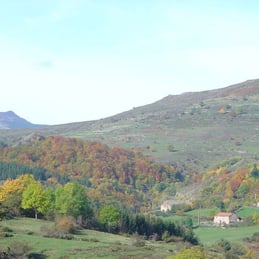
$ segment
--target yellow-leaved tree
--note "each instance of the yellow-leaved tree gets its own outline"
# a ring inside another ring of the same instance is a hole
[[[16,179],[7,179],[0,188],[0,204],[1,212],[6,215],[15,216],[20,215],[22,196],[23,191],[24,191],[29,184],[35,181],[32,175],[27,174],[23,174],[25,175],[22,175]]]

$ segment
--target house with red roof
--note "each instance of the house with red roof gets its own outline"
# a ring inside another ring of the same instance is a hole
[[[239,219],[235,213],[229,212],[221,212],[217,213],[214,217],[214,221],[213,219],[214,224],[219,225],[228,225],[232,223],[235,223],[239,221]]]

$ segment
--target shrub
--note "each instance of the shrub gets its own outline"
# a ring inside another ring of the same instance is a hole
[[[55,227],[56,231],[60,233],[61,234],[70,234],[74,233],[75,229],[72,218],[68,217],[63,217],[59,219],[56,223]]]
[[[29,259],[45,259],[48,257],[46,255],[39,253],[30,253],[28,256]]]
[[[164,231],[162,235],[161,239],[166,242],[169,240],[170,236],[170,235],[168,231]]]
[[[45,237],[52,237],[57,238],[66,239],[70,240],[73,239],[73,235],[72,235],[75,231],[75,226],[74,226],[72,218],[68,217],[63,217],[58,220],[57,221],[54,227],[49,227],[45,226],[41,228],[42,235]]]
[[[5,226],[0,226],[0,233],[3,232],[13,232],[13,230]]]
[[[177,254],[167,258],[171,259],[190,259],[188,258],[197,259],[206,259],[208,258],[204,252],[202,248],[198,247],[193,247],[189,248],[185,248],[183,249],[178,253]]]
[[[256,233],[253,233],[251,240],[255,242],[259,242],[259,232],[254,232]]]
[[[9,247],[7,252],[11,257],[12,258],[20,257],[24,257],[28,255],[28,253],[31,249],[31,248],[27,242],[17,241],[16,242],[12,242]]]
[[[99,240],[95,238],[90,238],[89,241],[92,242],[99,242]]]
[[[145,241],[142,236],[141,236],[136,233],[132,235],[132,245],[138,247],[144,247],[145,245]]]
[[[218,247],[222,248],[224,251],[225,252],[229,251],[231,248],[231,243],[227,240],[222,238],[218,243],[218,245],[217,243]]]
[[[9,228],[4,226],[0,226],[0,237],[4,237],[3,238],[7,237],[11,237],[14,235],[10,232],[13,232],[13,230]]]

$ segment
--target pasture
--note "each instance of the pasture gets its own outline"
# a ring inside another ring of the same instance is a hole
[[[97,258],[165,258],[173,253],[173,244],[148,240],[142,240],[137,237],[129,237],[118,235],[83,229],[72,235],[71,240],[52,238],[43,237],[41,231],[42,227],[53,225],[53,222],[24,218],[17,219],[7,220],[0,222],[1,229],[10,228],[9,237],[5,237],[2,230],[0,240],[0,250],[6,249],[16,243],[28,244],[31,253],[43,256],[37,258]]]
[[[259,226],[257,225],[258,226],[240,227],[200,227],[194,230],[194,232],[198,237],[201,243],[202,243],[206,245],[211,245],[220,240],[221,239],[225,239],[229,241],[243,242],[244,237],[251,237],[255,232],[259,232]]]

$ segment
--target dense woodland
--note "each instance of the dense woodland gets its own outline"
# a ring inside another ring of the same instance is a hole
[[[201,180],[204,184],[205,187],[202,190],[201,194],[201,198],[203,197],[203,205],[209,207],[216,206],[223,210],[234,211],[240,207],[245,206],[251,206],[255,205],[258,201],[259,180],[259,169],[257,164],[249,165],[243,167],[239,167],[231,171],[231,165],[239,162],[241,160],[237,158],[223,163],[216,168],[208,171],[203,175]],[[205,199],[204,197],[208,197],[209,194],[210,199]]]
[[[159,204],[159,193],[168,187],[171,192],[175,192],[176,183],[184,181],[184,177],[183,172],[177,170],[177,168],[171,165],[161,165],[152,161],[149,157],[145,156],[137,150],[129,150],[118,147],[109,147],[99,142],[84,141],[79,139],[59,137],[38,137],[29,143],[13,147],[5,147],[1,149],[0,160],[1,179],[14,178],[23,173],[29,173],[34,175],[35,179],[52,183],[59,183],[64,184],[72,180],[84,185],[87,187],[88,196],[93,200],[96,207],[100,206],[100,204],[115,204],[129,208],[135,212],[150,210],[154,198]]]
[[[102,143],[58,136],[48,137],[36,136],[27,143],[13,147],[2,147],[0,154],[0,180],[4,181],[8,178],[14,179],[23,174],[32,174],[36,180],[43,182],[47,185],[64,184],[73,181],[86,186],[87,196],[92,200],[92,205],[96,208],[106,205],[115,205],[122,209],[126,208],[132,212],[150,212],[158,208],[164,199],[173,197],[183,186],[195,184],[200,186],[200,194],[187,201],[186,194],[184,203],[191,203],[193,207],[202,205],[209,207],[218,207],[223,210],[232,211],[243,205],[251,205],[257,201],[259,185],[259,170],[257,164],[237,166],[243,160],[239,157],[223,161],[210,170],[197,174],[189,175],[174,165],[162,165],[155,162],[149,157],[144,155],[136,149],[125,149],[118,147],[110,147]],[[210,193],[210,199],[206,198]]]

